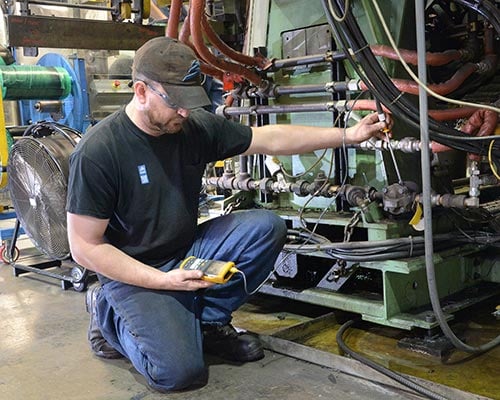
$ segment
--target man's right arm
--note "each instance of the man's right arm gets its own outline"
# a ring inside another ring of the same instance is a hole
[[[104,240],[104,233],[109,221],[88,216],[67,213],[67,222],[69,243],[72,257],[74,261],[83,267],[103,275],[111,279],[137,286],[154,289],[171,290],[182,290],[191,291],[212,286],[212,283],[201,280],[202,271],[188,271],[180,269],[175,269],[165,273],[160,270],[141,263]]]

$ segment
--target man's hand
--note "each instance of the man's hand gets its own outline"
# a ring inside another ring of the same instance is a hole
[[[214,283],[205,281],[201,279],[203,275],[203,271],[195,270],[174,269],[165,273],[165,285],[164,289],[167,290],[190,291],[194,291],[210,287],[214,285]]]
[[[356,144],[374,138],[385,140],[387,140],[386,132],[389,137],[391,137],[391,131],[393,123],[392,120],[388,114],[385,115],[385,121],[380,122],[377,113],[373,113],[366,116],[355,125],[346,129],[346,144]]]

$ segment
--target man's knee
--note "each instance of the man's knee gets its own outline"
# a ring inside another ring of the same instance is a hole
[[[156,390],[163,392],[175,391],[202,386],[206,384],[208,376],[207,368],[203,365],[175,365],[175,366],[167,368],[150,367],[148,379],[149,385]]]
[[[268,231],[277,237],[286,236],[287,231],[287,227],[285,222],[280,216],[273,212],[268,210],[259,210],[255,212],[255,216],[253,216],[253,220],[258,223],[254,224],[265,231]]]

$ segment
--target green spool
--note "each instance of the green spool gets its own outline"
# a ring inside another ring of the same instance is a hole
[[[8,66],[0,66],[0,86],[2,90],[2,96],[4,100],[21,100],[25,99],[56,100],[63,99],[69,95],[71,91],[72,82],[70,76],[66,70],[60,67],[26,66],[10,65]]]

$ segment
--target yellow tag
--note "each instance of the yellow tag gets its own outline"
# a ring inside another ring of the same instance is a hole
[[[415,209],[415,213],[409,223],[411,225],[417,230],[423,230],[422,212],[422,208],[420,204],[417,201]]]

